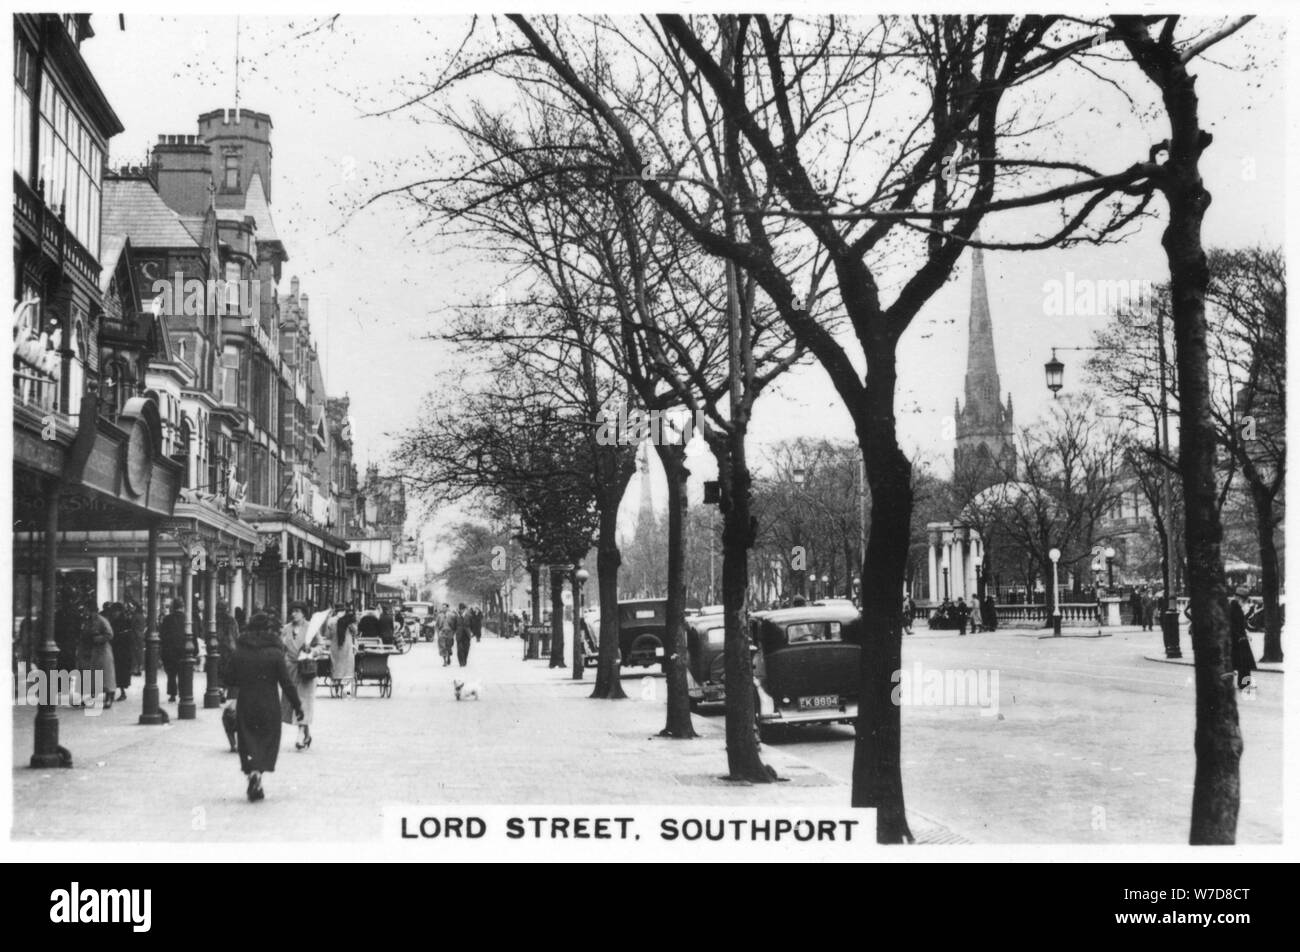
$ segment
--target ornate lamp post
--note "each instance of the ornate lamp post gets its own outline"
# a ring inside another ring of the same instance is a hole
[[[1059,600],[1058,569],[1058,563],[1062,552],[1057,548],[1053,547],[1049,552],[1049,558],[1052,564],[1052,598],[1053,612],[1052,617],[1053,637],[1059,637],[1061,633],[1061,612]]]
[[[829,596],[830,592],[829,583],[830,585],[830,579],[828,574],[823,574],[821,578],[821,588],[822,594],[821,596],[823,600]]]
[[[1105,558],[1108,576],[1108,593],[1114,595],[1114,570],[1113,572],[1114,561],[1117,553],[1113,546],[1108,546],[1104,551]]]

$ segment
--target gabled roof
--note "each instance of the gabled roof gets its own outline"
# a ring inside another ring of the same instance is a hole
[[[226,221],[243,222],[245,218],[252,218],[255,224],[257,242],[262,243],[280,243],[273,221],[260,174],[255,171],[251,176],[242,207],[227,207],[217,209],[219,220]]]
[[[103,240],[105,247],[114,238],[129,237],[136,248],[192,248],[197,246],[197,240],[186,228],[179,215],[167,206],[149,181],[142,179],[124,179],[106,178],[103,184]]]
[[[269,204],[266,198],[261,176],[257,171],[251,175],[248,189],[245,195],[244,214],[253,217],[257,225],[258,241],[279,241],[271,215]]]

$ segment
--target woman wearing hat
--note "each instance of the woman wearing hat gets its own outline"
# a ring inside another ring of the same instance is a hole
[[[1230,601],[1229,610],[1232,664],[1237,676],[1238,688],[1248,687],[1252,682],[1252,674],[1257,668],[1249,640],[1246,625],[1245,607],[1249,604],[1249,590],[1243,586],[1235,590],[1236,598]]]
[[[294,748],[300,751],[310,746],[312,741],[310,726],[313,720],[316,675],[313,665],[308,676],[303,675],[304,666],[298,663],[299,659],[309,656],[319,640],[319,636],[309,634],[308,609],[305,603],[295,602],[289,606],[290,620],[281,631],[281,639],[285,656],[294,676],[303,715],[295,720],[301,732]],[[294,712],[286,696],[281,705],[281,719],[284,724],[295,724]]]
[[[265,614],[257,613],[250,619],[246,632],[239,637],[234,654],[227,669],[229,697],[236,700],[236,722],[237,744],[242,770],[248,777],[247,795],[251,802],[265,798],[260,779],[264,772],[273,772],[277,761],[281,732],[280,710],[282,701],[278,693],[283,690],[283,700],[301,721],[303,713],[295,677],[280,639]]]

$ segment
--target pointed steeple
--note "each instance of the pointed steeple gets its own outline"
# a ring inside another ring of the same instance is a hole
[[[640,486],[640,501],[637,520],[639,526],[650,526],[654,520],[654,511],[650,485],[649,442],[642,442],[639,452],[638,466]]]
[[[1000,396],[1000,383],[997,370],[987,289],[982,252],[978,246],[973,249],[967,370],[965,380],[965,397],[968,414],[974,408],[978,419],[988,422],[997,419],[989,412],[996,407]],[[974,237],[978,242],[979,236],[977,231]]]
[[[967,367],[965,377],[965,406],[959,405],[956,420],[956,445],[954,457],[954,472],[964,470],[978,475],[978,480],[987,485],[1006,477],[1016,467],[1010,394],[1005,410],[1000,400],[1001,388],[996,363],[991,317],[982,250],[976,246],[972,251],[972,268]],[[975,232],[972,240],[979,242],[979,233]]]

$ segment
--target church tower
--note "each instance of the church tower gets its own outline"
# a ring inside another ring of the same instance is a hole
[[[965,405],[955,404],[955,437],[954,471],[960,483],[972,492],[1014,476],[1016,462],[1012,400],[1008,392],[1005,408],[1000,401],[1000,382],[997,370],[982,250],[976,246],[973,251],[968,353],[965,381]]]

